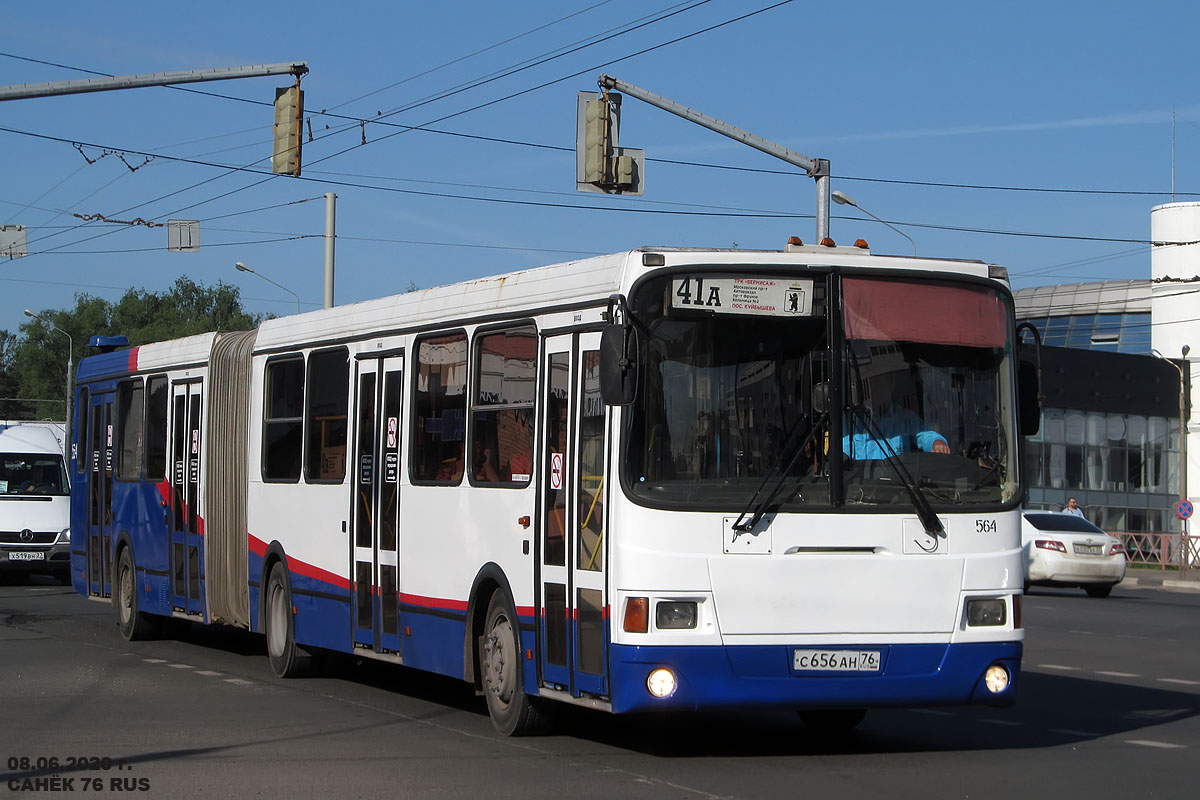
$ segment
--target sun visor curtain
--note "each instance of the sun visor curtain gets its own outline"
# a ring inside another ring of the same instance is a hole
[[[995,348],[1003,347],[1007,340],[1007,311],[1000,293],[984,288],[896,280],[845,278],[842,283],[845,333],[848,337],[867,340],[906,341],[931,344]]]

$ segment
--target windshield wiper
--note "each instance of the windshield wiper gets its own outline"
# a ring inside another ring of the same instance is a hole
[[[861,405],[856,405],[851,407],[853,413],[865,422],[885,456],[885,461],[891,468],[911,498],[918,517],[927,533],[932,537],[944,533],[944,527],[930,505],[928,500],[918,487],[886,437],[872,418]]]
[[[821,429],[827,418],[827,414],[821,414],[814,421],[808,433],[791,449],[784,447],[779,458],[766,474],[745,508],[731,527],[739,534],[751,532],[771,508],[774,501],[783,487],[787,477],[796,462]],[[778,479],[774,486],[764,495],[763,488],[777,474]],[[751,515],[748,521],[743,522],[749,513]],[[762,501],[757,500],[762,493]]]

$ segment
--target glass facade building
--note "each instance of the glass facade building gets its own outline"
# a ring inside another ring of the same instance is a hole
[[[1111,532],[1179,532],[1181,523],[1173,509],[1181,493],[1180,467],[1181,445],[1179,410],[1180,374],[1172,364],[1152,355],[1151,335],[1150,280],[1045,286],[1015,291],[1018,322],[1030,322],[1042,335],[1042,390],[1045,398],[1040,432],[1025,440],[1027,508],[1058,511],[1074,496],[1090,521]]]

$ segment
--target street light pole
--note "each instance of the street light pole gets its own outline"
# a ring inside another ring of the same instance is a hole
[[[69,346],[67,367],[65,421],[65,437],[64,456],[69,462],[72,456],[73,400],[74,387],[73,382],[73,338],[66,332],[58,328],[52,323],[28,309],[24,309],[25,315],[46,324],[49,328],[67,337]]]
[[[872,218],[888,227],[905,238],[909,240],[913,250],[913,256],[917,255],[916,245],[913,239],[895,226],[878,217],[869,211],[861,207],[852,199],[844,193],[840,191],[833,191],[831,196],[833,201],[840,205],[850,205],[858,209]]]
[[[301,313],[301,304],[299,295],[292,290],[256,271],[242,262],[239,261],[235,263],[235,268],[239,271],[255,274],[257,276],[279,288],[293,295],[296,301],[297,313]]]

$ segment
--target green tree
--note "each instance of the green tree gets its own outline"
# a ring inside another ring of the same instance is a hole
[[[264,317],[246,312],[242,307],[239,288],[221,282],[209,288],[184,277],[179,277],[169,291],[159,293],[130,288],[115,304],[88,294],[77,294],[75,308],[40,311],[39,316],[70,336],[75,364],[87,353],[87,344],[92,336],[124,335],[134,346],[218,330],[245,330],[255,327]],[[22,397],[64,401],[52,413],[37,412],[37,417],[62,416],[65,411],[66,372],[69,347],[67,337],[35,319],[20,326],[24,337],[13,345],[7,363],[0,357],[0,375],[16,379],[15,392]],[[8,355],[9,349],[0,336],[0,353]],[[0,397],[11,397],[12,393],[0,390]]]
[[[19,383],[13,363],[18,340],[17,336],[6,330],[0,330],[0,419],[26,419],[31,417],[34,413],[30,405],[19,403],[15,401],[19,394]]]

